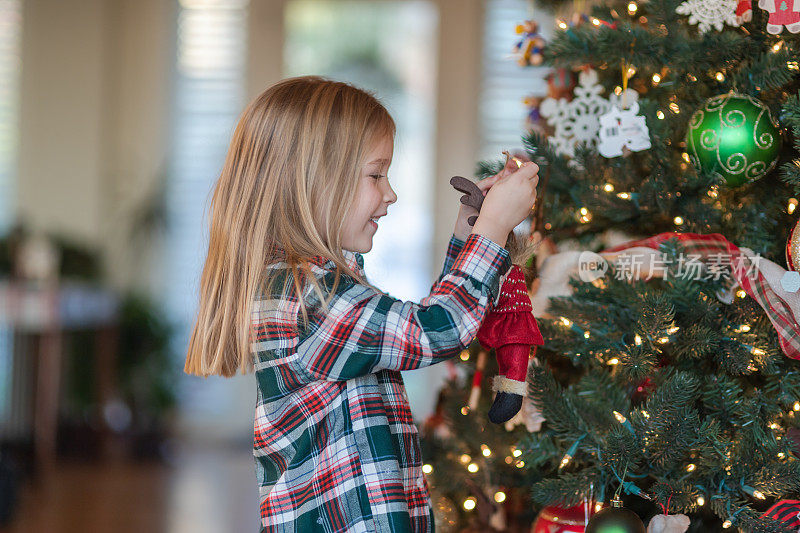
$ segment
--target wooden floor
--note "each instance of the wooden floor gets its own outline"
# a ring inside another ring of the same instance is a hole
[[[189,533],[258,532],[258,499],[251,449],[210,447],[189,449],[183,446],[170,464],[156,463],[109,463],[105,464],[61,463],[50,476],[38,479],[24,486],[9,533],[139,533],[146,532]]]

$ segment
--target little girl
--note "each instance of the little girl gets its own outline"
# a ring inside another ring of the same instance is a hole
[[[512,173],[510,167],[478,184],[486,196],[479,217],[471,229],[466,220],[478,211],[465,205],[461,208],[442,273],[420,304],[394,299],[365,281],[362,254],[369,251],[380,220],[397,198],[386,176],[392,159],[395,124],[386,110],[374,97],[347,84],[312,76],[284,80],[262,92],[244,111],[237,126],[211,204],[209,251],[201,277],[199,309],[188,350],[185,371],[189,374],[230,376],[255,369],[257,388],[254,436],[255,469],[260,490],[261,531],[336,532],[357,531],[432,532],[433,517],[421,460],[419,442],[400,372],[435,364],[455,356],[471,342],[499,290],[501,277],[511,265],[505,244],[511,230],[528,216],[535,200],[538,166],[528,162]]]

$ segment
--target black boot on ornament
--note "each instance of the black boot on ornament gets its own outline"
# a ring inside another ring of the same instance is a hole
[[[493,382],[493,390],[498,392],[488,413],[488,417],[491,422],[497,424],[504,423],[511,419],[520,411],[526,390],[526,383],[521,381],[512,380],[502,376],[496,376]]]

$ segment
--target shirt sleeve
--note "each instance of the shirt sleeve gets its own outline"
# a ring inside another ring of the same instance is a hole
[[[385,369],[401,371],[416,369],[443,361],[459,353],[473,340],[491,302],[498,296],[501,276],[511,267],[510,254],[503,248],[483,235],[470,234],[448,270],[420,303],[405,302],[343,276],[326,313],[320,309],[316,298],[309,297],[309,323],[302,328],[294,364],[312,380],[345,380]]]
[[[444,276],[448,274],[458,255],[465,245],[465,242],[459,239],[453,234],[451,237],[447,247],[445,258],[441,274],[437,280],[431,288],[431,292],[433,291],[437,283],[439,283]]]

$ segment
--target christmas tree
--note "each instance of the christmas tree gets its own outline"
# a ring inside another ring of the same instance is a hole
[[[647,523],[655,515],[687,514],[690,531],[792,531],[765,510],[800,493],[800,450],[793,435],[800,423],[800,302],[800,274],[794,272],[800,238],[793,230],[800,187],[800,79],[798,75],[800,2],[761,0],[759,9],[748,1],[717,0],[609,1],[577,13],[576,5],[550,1],[550,7],[568,13],[545,45],[531,21],[520,28],[519,60],[525,64],[544,63],[555,68],[551,98],[533,100],[532,117],[541,121],[523,140],[528,156],[541,165],[536,235],[558,251],[535,261],[528,281],[545,343],[529,371],[530,418],[538,410],[545,420],[541,427],[519,426],[511,432],[487,422],[485,406],[466,407],[469,381],[454,379],[443,392],[444,428],[435,439],[428,432],[434,490],[456,508],[451,519],[483,524],[501,508],[491,494],[547,505],[604,507],[616,494]],[[488,176],[503,167],[502,161],[481,164],[479,174]],[[486,508],[481,519],[473,512],[483,498]],[[466,363],[474,362],[481,347],[473,346]],[[480,400],[491,403],[491,393],[486,390]],[[481,446],[491,452],[481,459]]]

